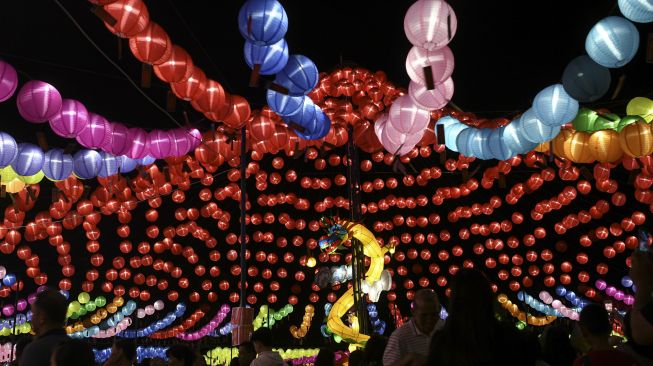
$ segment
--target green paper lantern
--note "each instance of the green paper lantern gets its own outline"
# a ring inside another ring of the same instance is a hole
[[[617,131],[619,132],[626,126],[630,124],[634,123],[638,121],[644,121],[644,120],[641,116],[635,115],[630,115],[623,117],[620,121],[617,127]]]
[[[85,308],[87,312],[90,312],[95,311],[96,307],[96,306],[94,302],[89,302],[85,304]]]
[[[103,296],[98,296],[95,300],[95,305],[98,307],[103,307],[105,306],[107,302],[105,297]]]
[[[18,178],[26,184],[35,184],[40,182],[44,177],[45,176],[43,171],[40,171],[34,175],[30,176],[19,176]]]
[[[604,114],[600,114],[596,120],[594,124],[594,131],[604,130],[611,129],[616,130],[618,126],[620,121],[620,117],[618,115],[610,113],[606,113]]]
[[[573,128],[577,131],[581,131],[585,132],[590,131],[594,131],[594,125],[596,121],[599,116],[597,112],[587,108],[581,108],[577,115],[572,122]]]
[[[15,172],[11,166],[7,166],[7,167],[0,169],[0,180],[3,182],[9,182],[17,178],[18,178],[18,174]]]
[[[90,300],[90,296],[87,292],[83,292],[78,295],[78,300],[80,304],[85,304],[89,302]]]

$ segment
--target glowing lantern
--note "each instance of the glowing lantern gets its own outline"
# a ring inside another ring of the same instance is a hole
[[[609,68],[616,68],[621,67],[630,62],[637,52],[639,45],[639,34],[635,26],[629,21],[624,18],[616,16],[609,16],[599,21],[590,31],[586,39],[585,48],[588,54],[596,63]]]

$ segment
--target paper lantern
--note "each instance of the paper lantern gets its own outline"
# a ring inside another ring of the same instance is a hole
[[[303,132],[295,130],[296,134],[301,138],[307,140],[316,140],[322,138],[327,135],[331,127],[331,122],[329,118],[322,111],[316,104],[313,108],[315,109],[315,123],[308,128]]]
[[[526,139],[524,135],[524,131],[521,120],[515,120],[505,126],[502,134],[503,140],[507,148],[511,151],[516,154],[523,154],[528,152],[535,148],[539,143],[532,142]]]
[[[86,179],[90,179],[96,177],[102,165],[102,157],[97,151],[93,150],[81,150],[74,154],[73,159],[73,171],[78,178]]]
[[[409,84],[409,95],[414,104],[426,110],[434,110],[442,108],[451,100],[454,92],[454,84],[452,79],[448,78],[442,83],[435,85],[435,89],[429,91],[426,86],[412,81]]]
[[[619,134],[619,138],[621,147],[625,154],[634,157],[639,157],[648,155],[653,152],[653,134],[649,125],[640,121],[640,122],[633,123],[625,126]]]
[[[214,80],[208,79],[206,82],[205,92],[201,94],[198,98],[191,102],[192,106],[199,111],[204,112],[217,110],[224,105],[225,97],[225,93],[224,89],[221,84]]]
[[[126,154],[129,149],[131,145],[128,134],[129,128],[122,124],[121,123],[111,122],[112,139],[110,145],[106,145],[105,151],[109,152],[114,155],[118,156]]]
[[[272,137],[275,131],[275,125],[274,121],[270,118],[262,114],[258,114],[253,117],[248,123],[248,129],[253,139],[260,141],[264,141]]]
[[[44,160],[44,153],[38,146],[28,143],[21,143],[17,145],[17,154],[16,159],[12,162],[11,166],[16,173],[21,176],[30,176],[35,174],[42,168]]]
[[[436,125],[440,124],[444,125],[445,135],[445,144],[447,148],[455,152],[459,152],[458,151],[456,143],[458,134],[463,130],[469,127],[468,126],[451,117],[444,117],[439,119]]]
[[[111,143],[111,125],[103,116],[93,113],[89,113],[89,119],[86,127],[77,134],[76,139],[82,146],[89,148],[98,148],[103,147]]]
[[[566,92],[572,97],[580,102],[592,102],[601,98],[608,91],[611,81],[610,71],[606,68],[596,63],[588,55],[583,55],[575,58],[568,64],[563,73],[562,83]]]
[[[634,123],[638,121],[644,121],[642,117],[638,116],[624,116],[624,117],[620,119],[619,123],[616,129],[617,132],[621,132],[622,129],[626,126],[630,124]]]
[[[319,73],[317,67],[308,57],[301,55],[290,55],[285,66],[276,76],[275,83],[288,89],[288,94],[296,96],[303,95],[308,93],[315,88],[319,80]]]
[[[590,31],[586,39],[585,48],[589,56],[597,63],[605,67],[612,68],[616,68],[621,67],[630,62],[637,52],[639,45],[639,34],[636,28],[631,22],[624,18],[616,16],[609,16],[599,21]]]
[[[248,0],[241,8],[238,15],[238,24],[241,35],[246,39],[259,45],[276,43],[284,37],[288,29],[288,18],[284,8],[277,0]]]
[[[430,67],[433,77],[432,81],[435,85],[443,82],[449,78],[453,72],[454,68],[454,58],[453,53],[450,48],[446,46],[435,50],[427,50],[420,47],[412,47],[408,54],[406,61],[406,70],[411,80],[422,85],[427,85],[425,78],[424,67]]]
[[[531,142],[537,143],[541,143],[549,141],[559,134],[560,130],[560,126],[552,126],[543,124],[536,116],[533,108],[529,108],[520,118],[524,138]]]
[[[488,146],[491,154],[495,159],[502,160],[506,160],[511,157],[516,155],[505,143],[503,139],[503,134],[506,127],[502,127],[492,130],[488,138]]]
[[[122,173],[128,173],[134,170],[138,165],[138,160],[130,158],[126,156],[115,157],[119,162],[119,172]]]
[[[178,157],[183,156],[189,152],[191,148],[191,142],[188,135],[186,131],[182,129],[174,129],[169,132],[171,136],[170,143],[171,141],[170,155]],[[196,141],[196,137],[193,137],[193,143],[200,142],[202,141]]]
[[[129,45],[133,55],[140,61],[148,64],[157,65],[166,61],[170,58],[172,51],[172,43],[168,35],[164,29],[155,22],[150,21],[144,29],[133,37],[129,38]]]
[[[177,83],[170,83],[173,92],[177,97],[183,100],[190,101],[194,100],[200,97],[204,92],[206,88],[206,77],[204,72],[198,67],[194,65],[192,75],[187,80]]]
[[[536,116],[544,125],[560,126],[573,120],[579,109],[579,105],[577,101],[568,95],[561,84],[556,84],[548,87],[539,92],[534,99],[533,106]]]
[[[64,150],[60,149],[52,149],[45,153],[44,162],[42,169],[47,178],[54,181],[59,181],[67,178],[73,173],[73,159],[71,155],[64,153]]]
[[[488,146],[490,134],[494,131],[487,129],[482,129],[470,128],[465,131],[461,132],[457,139],[457,144],[460,152],[461,147],[460,143],[461,138],[467,140],[462,142],[467,145],[467,150],[472,155],[467,155],[463,153],[463,155],[475,157],[484,160],[488,160],[494,158],[489,146]]]
[[[430,112],[428,109],[424,109],[416,105],[409,96],[403,95],[395,99],[389,111],[389,121],[397,131],[407,134],[414,133],[418,131],[426,129],[430,120]]]
[[[6,192],[11,193],[17,193],[23,190],[26,184],[20,180],[16,178],[16,179],[3,183],[5,186]]]
[[[0,102],[5,101],[12,97],[18,85],[18,79],[16,70],[8,63],[4,61],[0,61]]]
[[[40,182],[44,177],[44,175],[43,171],[40,171],[34,175],[25,177],[22,176],[18,178],[26,184],[36,184]]]
[[[447,45],[455,35],[457,27],[457,19],[453,10],[445,1],[437,0],[418,0],[409,8],[404,18],[404,29],[406,36],[411,43],[415,46],[430,50],[438,49]]]
[[[564,147],[566,141],[570,139],[573,131],[569,129],[562,129],[560,133],[554,138],[553,143],[553,151],[554,155],[565,158],[567,158]]]
[[[111,176],[118,174],[119,167],[120,161],[116,157],[109,153],[102,151],[99,152],[101,160],[101,166],[97,174],[98,177],[103,177],[103,178]]]
[[[149,12],[147,7],[142,0],[118,0],[104,6],[104,10],[117,21],[112,25],[104,21],[105,26],[113,33],[123,38],[130,38],[135,36],[144,30],[150,21]]]
[[[593,155],[589,145],[590,135],[589,133],[576,131],[565,142],[563,146],[565,154],[568,158],[574,162],[579,163],[590,163],[594,161]]]
[[[23,85],[18,94],[17,101],[18,110],[21,116],[27,121],[35,123],[42,123],[51,118],[61,110],[62,106],[62,98],[59,92],[51,85],[42,81],[29,81]]]
[[[251,113],[251,108],[248,101],[244,97],[237,95],[231,95],[231,102],[228,108],[228,110],[223,119],[224,124],[229,127],[233,129],[239,129],[244,126],[246,122],[249,118]]]
[[[573,128],[577,131],[593,131],[595,130],[594,126],[596,121],[598,117],[598,113],[597,112],[587,108],[581,108],[572,122]]]
[[[50,118],[49,121],[50,126],[57,135],[68,138],[76,137],[87,125],[89,121],[89,113],[83,104],[77,100],[69,99],[63,99],[60,111]]]
[[[646,23],[653,22],[653,3],[649,0],[618,0],[618,5],[621,12],[626,18],[634,22],[642,23]]]
[[[626,113],[629,115],[637,115],[642,117],[645,121],[650,123],[653,119],[653,101],[647,98],[643,97],[636,97],[629,101],[626,108]]]
[[[18,145],[14,138],[10,135],[4,132],[0,132],[0,169],[10,165],[16,158],[18,154]]]
[[[156,160],[156,159],[150,156],[146,156],[138,160],[138,164],[143,166],[147,166],[153,164]]]
[[[140,159],[146,156],[149,152],[146,147],[148,133],[140,128],[130,128],[128,133],[131,144],[129,149],[126,154],[129,157],[133,159]]]
[[[589,147],[594,158],[599,162],[616,162],[624,155],[619,141],[619,135],[616,131],[610,130],[603,130],[592,133],[589,139]]]
[[[148,134],[147,141],[147,148],[150,155],[155,158],[160,159],[168,157],[170,152],[170,137],[168,132],[161,130],[157,129],[152,131]]]
[[[246,63],[250,68],[254,69],[255,65],[260,65],[259,73],[263,75],[272,75],[281,71],[286,65],[289,59],[289,53],[288,46],[284,38],[277,42],[269,45],[259,45],[249,41],[246,41],[244,47],[244,55]]]
[[[189,79],[194,70],[194,64],[190,55],[181,47],[177,45],[173,45],[171,54],[168,60],[160,64],[154,66],[153,69],[158,78],[165,82],[174,83],[182,82]]]
[[[410,151],[421,139],[424,133],[424,129],[412,134],[405,134],[395,129],[388,119],[383,125],[381,133],[380,141],[385,149],[392,154],[400,156]]]
[[[305,100],[311,100],[307,97],[301,96],[290,96],[282,94],[272,90],[268,90],[266,97],[268,105],[275,113],[282,117],[294,115],[300,111]]]
[[[0,177],[1,181],[6,182],[16,179],[18,179],[18,175],[13,169],[11,166],[7,166],[7,167],[0,169]]]

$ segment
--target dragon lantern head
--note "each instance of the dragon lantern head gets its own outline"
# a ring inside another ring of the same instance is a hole
[[[321,224],[325,230],[327,234],[327,238],[319,240],[319,246],[322,251],[328,254],[334,253],[342,244],[342,243],[348,239],[348,230],[337,222],[336,218],[326,217],[322,217]]]

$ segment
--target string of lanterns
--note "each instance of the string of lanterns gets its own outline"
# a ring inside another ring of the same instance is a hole
[[[302,319],[302,322],[299,327],[294,325],[290,326],[289,330],[292,336],[297,339],[301,339],[305,337],[307,333],[310,328],[314,315],[315,308],[310,304],[306,306],[304,315]]]
[[[538,317],[531,315],[527,314],[519,309],[517,305],[511,302],[506,295],[502,294],[498,295],[498,300],[502,307],[508,311],[512,316],[518,319],[523,322],[527,322],[527,324],[537,326],[544,326],[549,324],[558,318],[556,316],[550,316]]]

